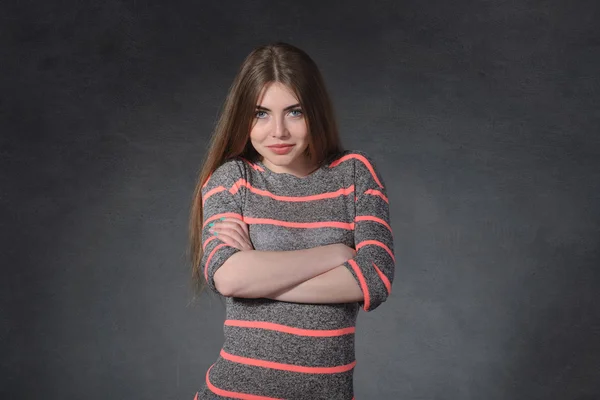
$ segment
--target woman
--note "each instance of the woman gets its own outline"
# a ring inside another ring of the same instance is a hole
[[[278,43],[256,48],[244,61],[230,89],[198,181],[191,216],[190,231],[194,278],[226,298],[225,342],[217,360],[207,371],[202,389],[196,394],[196,399],[353,399],[354,335],[358,309],[373,310],[389,297],[394,275],[394,250],[385,185],[372,160],[365,152],[342,150],[331,103],[318,67],[305,52],[288,44]]]

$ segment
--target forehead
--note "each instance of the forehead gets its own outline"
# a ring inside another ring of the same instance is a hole
[[[299,102],[299,100],[291,88],[279,82],[273,82],[265,85],[261,91],[258,98],[257,104],[268,108],[280,106],[282,108]]]

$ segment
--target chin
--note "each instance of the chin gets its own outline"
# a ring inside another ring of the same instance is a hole
[[[286,165],[292,162],[297,159],[297,155],[294,151],[290,153],[282,155],[277,155],[269,154],[269,156],[268,157],[263,155],[263,159],[267,159],[268,160],[275,165]]]
[[[285,155],[283,156],[276,158],[278,159],[268,158],[268,159],[271,164],[278,166],[286,166],[290,165],[293,160],[293,159],[289,158],[289,155]]]

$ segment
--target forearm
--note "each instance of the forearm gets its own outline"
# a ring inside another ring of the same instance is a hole
[[[344,262],[333,244],[309,249],[290,251],[260,251],[254,250],[238,252],[229,258],[215,273],[214,279],[219,290],[223,295],[236,297],[253,298],[265,297],[275,292],[280,292],[290,288],[332,269]]]
[[[341,265],[333,269],[300,283],[290,288],[272,294],[265,297],[275,300],[298,303],[316,303],[320,304],[331,303],[343,303],[358,302],[363,300],[363,294],[356,281],[349,270],[345,266]]]

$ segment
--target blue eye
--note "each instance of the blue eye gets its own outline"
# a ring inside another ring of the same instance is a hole
[[[260,116],[263,114],[267,114],[266,113],[265,111],[256,111],[255,116],[257,118],[265,118]]]
[[[294,109],[290,111],[291,115],[293,113],[298,113],[296,114],[291,116],[293,116],[298,117],[303,115],[303,114],[302,110],[298,108],[299,109]]]

